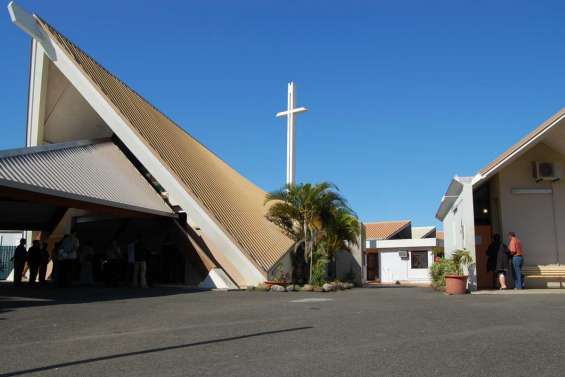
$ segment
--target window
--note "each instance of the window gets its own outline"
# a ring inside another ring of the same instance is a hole
[[[428,252],[426,251],[412,251],[411,254],[411,268],[414,269],[427,269],[428,267]]]

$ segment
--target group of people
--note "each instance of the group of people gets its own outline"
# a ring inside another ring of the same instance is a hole
[[[91,241],[81,245],[76,233],[71,233],[64,236],[55,246],[50,254],[47,243],[34,240],[32,246],[26,251],[26,239],[21,239],[19,244],[16,248],[12,259],[14,263],[14,285],[20,285],[27,263],[29,271],[29,284],[36,284],[37,277],[42,285],[46,282],[49,260],[53,262],[52,278],[59,287],[70,287],[75,279],[79,277],[81,285],[90,285],[94,283],[94,275],[95,253]],[[147,264],[148,250],[139,233],[127,246],[127,254],[122,253],[117,241],[111,242],[100,264],[105,283],[110,286],[117,286],[125,277],[132,287],[147,287]]]
[[[492,241],[487,250],[487,270],[494,273],[494,280],[498,282],[499,289],[505,290],[512,286],[516,289],[524,289],[524,277],[522,272],[522,268],[524,260],[524,252],[522,243],[514,232],[508,232],[508,244],[503,243],[499,234],[493,234]]]
[[[14,278],[13,280],[15,285],[20,285],[21,283],[26,264],[27,263],[29,267],[29,283],[36,284],[38,278],[40,284],[44,284],[46,281],[47,268],[50,258],[46,243],[41,244],[39,240],[34,240],[29,250],[26,250],[27,240],[22,238],[15,250],[14,255],[11,259],[14,265]]]

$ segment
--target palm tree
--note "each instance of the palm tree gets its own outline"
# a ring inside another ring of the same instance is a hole
[[[361,225],[357,217],[348,208],[337,208],[332,215],[331,220],[325,230],[323,241],[325,243],[324,248],[327,258],[331,261],[335,260],[335,256],[338,251],[351,251],[352,246],[357,246],[359,242],[359,238],[361,231]],[[337,265],[335,270],[333,275],[337,275]]]
[[[312,267],[313,255],[317,240],[333,232],[327,232],[333,223],[337,224],[336,220],[336,214],[345,213],[352,213],[345,199],[339,194],[336,186],[326,182],[315,184],[296,184],[286,185],[283,189],[267,194],[265,203],[270,205],[267,215],[268,219],[277,225],[290,237],[295,241],[294,253],[304,244],[305,257],[310,259],[310,266]],[[310,269],[310,283],[312,279],[312,268]]]

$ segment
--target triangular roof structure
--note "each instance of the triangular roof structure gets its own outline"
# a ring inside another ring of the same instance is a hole
[[[478,187],[507,166],[537,145],[543,143],[561,154],[565,154],[565,117],[565,108],[563,108],[547,119],[511,146],[480,170],[473,176],[464,177],[456,176],[452,179],[436,213],[436,218],[443,221],[462,191],[464,185],[469,185],[473,188]]]
[[[32,76],[30,80],[30,112],[28,116],[28,141],[42,132],[38,113],[44,105],[38,98],[38,94],[45,90],[40,87],[42,80],[40,76],[45,69],[41,59],[50,61],[92,108],[99,118],[170,196],[170,200],[184,210],[192,227],[196,229],[209,246],[214,256],[222,267],[239,286],[259,283],[267,277],[268,273],[290,250],[294,242],[266,218],[265,192],[246,179],[151,104],[50,25],[36,15],[30,15],[11,2],[9,8],[12,19],[17,25],[33,37],[32,60]]]
[[[412,238],[415,239],[433,238],[437,238],[436,235],[436,228],[433,226],[423,226],[421,227],[412,227]]]
[[[366,233],[366,240],[384,240],[389,239],[393,237],[406,228],[412,224],[409,220],[402,220],[400,221],[387,221],[367,223],[364,224]]]

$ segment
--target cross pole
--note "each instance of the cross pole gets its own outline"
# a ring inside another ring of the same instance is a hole
[[[294,82],[288,82],[288,101],[287,110],[276,114],[276,117],[287,117],[287,144],[286,183],[291,186],[295,181],[295,167],[294,136],[295,114],[306,112],[308,108],[302,107],[296,108],[295,99],[295,87]]]

